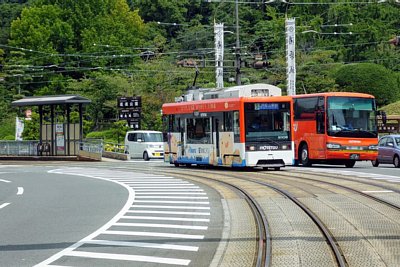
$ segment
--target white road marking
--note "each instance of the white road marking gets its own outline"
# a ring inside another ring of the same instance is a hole
[[[129,213],[139,213],[162,214],[166,214],[183,215],[205,215],[209,216],[211,214],[208,212],[179,212],[173,211],[175,212],[167,211],[161,211],[143,210],[130,210],[126,212]]]
[[[175,221],[181,221],[200,222],[210,222],[210,220],[208,219],[195,218],[169,217],[163,217],[145,216],[124,216],[120,219],[139,220],[156,220]]]
[[[131,187],[135,189],[135,191],[140,191],[137,189],[199,189],[199,187],[197,186],[164,186],[154,186],[150,187],[142,186],[135,186],[130,185]],[[139,190],[142,191],[144,190]],[[177,190],[172,190],[175,191]]]
[[[199,197],[181,196],[136,196],[136,199],[168,199],[208,199],[208,197]]]
[[[0,205],[0,209],[1,209],[9,205],[11,203],[4,203]]]
[[[4,179],[0,179],[0,182],[11,183],[11,181],[5,180]]]
[[[394,191],[390,190],[374,190],[376,191],[372,190],[370,191],[361,191],[364,193],[391,193]]]
[[[137,192],[136,195],[206,195],[206,193],[189,192],[185,193],[175,192]]]
[[[138,227],[143,227],[158,228],[162,228],[181,229],[202,230],[206,230],[209,228],[206,226],[199,226],[187,225],[183,225],[163,224],[159,224],[139,223],[116,223],[113,225],[117,226],[121,226]]]
[[[132,208],[148,208],[165,209],[194,209],[209,210],[210,208],[211,207],[206,207],[188,206],[168,206],[160,205],[162,206],[146,205],[132,205]]]
[[[149,232],[129,231],[118,231],[108,230],[104,232],[101,234],[115,235],[138,236],[157,237],[179,238],[186,239],[204,239],[204,235],[197,235],[179,234],[167,233],[153,232]]]
[[[147,182],[129,182],[129,184],[147,185],[195,185],[193,184],[188,182],[180,181],[182,182],[176,181],[175,181],[167,183],[165,181],[157,182],[151,182],[145,181]]]
[[[136,200],[133,202],[138,203],[161,203],[178,204],[205,204],[209,205],[210,203],[211,202],[206,202],[188,201],[164,201],[146,200]]]
[[[171,258],[167,258],[147,256],[134,255],[122,254],[100,253],[89,252],[77,251],[71,251],[64,254],[67,256],[82,257],[86,258],[107,259],[118,260],[131,261],[148,262],[164,264],[178,265],[182,265],[186,266],[190,264],[190,260],[186,260]]]
[[[166,249],[171,250],[192,251],[198,251],[199,247],[193,246],[188,246],[169,244],[160,244],[154,243],[136,242],[119,241],[99,240],[91,240],[86,243],[94,244],[110,246],[117,246],[134,247],[151,248]]]
[[[176,192],[203,192],[203,189],[170,189],[166,188],[168,189],[136,189],[133,191],[138,192],[167,192],[171,191]]]
[[[24,192],[24,188],[22,187],[18,187],[17,195],[22,195]]]

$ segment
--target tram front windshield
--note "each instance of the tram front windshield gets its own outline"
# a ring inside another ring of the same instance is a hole
[[[271,103],[267,103],[245,103],[246,142],[266,142],[287,141],[291,140],[290,135],[290,102],[283,102]]]

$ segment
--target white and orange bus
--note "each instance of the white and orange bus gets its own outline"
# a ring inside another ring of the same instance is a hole
[[[292,126],[293,120],[292,115],[292,97],[282,96],[279,88],[271,85],[257,84],[256,85],[236,86],[221,90],[196,91],[183,97],[181,102],[164,104],[162,110],[166,127],[167,141],[164,148],[165,152],[165,161],[176,166],[185,165],[205,165],[235,167],[252,167],[273,168],[277,170],[286,165],[292,165],[294,161],[294,150]],[[185,99],[189,95],[189,100]]]
[[[295,153],[296,163],[300,163],[304,166],[310,166],[315,163],[343,164],[349,168],[353,167],[356,161],[369,160],[375,160],[377,156],[378,133],[376,116],[378,115],[374,96],[368,94],[331,92],[332,93],[323,93],[293,96],[293,114],[294,119],[293,128],[295,147]]]

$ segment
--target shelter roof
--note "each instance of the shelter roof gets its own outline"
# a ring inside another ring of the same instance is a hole
[[[26,97],[22,99],[11,102],[13,106],[37,106],[46,105],[67,104],[86,104],[91,103],[91,100],[81,96],[77,95],[54,95],[50,96],[44,96]]]

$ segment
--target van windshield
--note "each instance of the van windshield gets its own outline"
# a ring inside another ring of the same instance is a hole
[[[144,141],[145,142],[163,142],[163,138],[162,133],[143,133]]]

